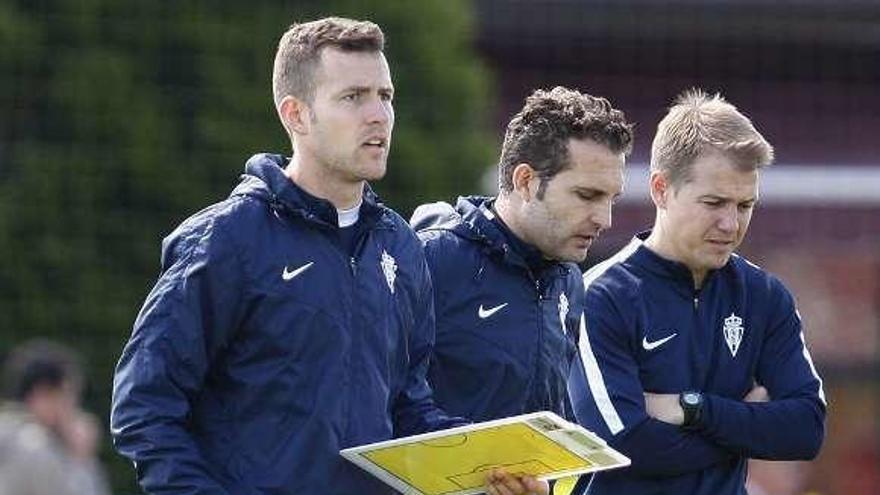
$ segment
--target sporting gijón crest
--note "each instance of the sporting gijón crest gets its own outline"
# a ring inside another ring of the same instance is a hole
[[[564,292],[560,294],[558,305],[558,309],[562,332],[565,334],[566,333],[565,323],[569,310],[569,300]]]
[[[383,250],[381,257],[380,265],[391,293],[394,294],[394,283],[396,278],[397,266],[395,258],[388,254],[387,251]]]
[[[741,344],[744,332],[743,320],[732,312],[730,316],[724,319],[723,330],[725,341],[731,353],[732,357],[736,357],[737,352]]]

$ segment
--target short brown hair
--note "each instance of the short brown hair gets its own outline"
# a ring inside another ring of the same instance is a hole
[[[538,193],[540,198],[548,180],[569,166],[568,144],[570,139],[590,139],[609,148],[612,152],[628,154],[632,149],[633,135],[632,125],[626,122],[624,113],[613,108],[608,100],[558,86],[549,91],[539,89],[527,98],[523,109],[514,116],[508,125],[499,162],[499,185],[502,191],[510,192],[513,188],[512,175],[515,167],[521,163],[529,163],[542,180]]]
[[[681,94],[658,125],[651,152],[651,169],[663,172],[671,184],[676,186],[690,179],[693,163],[701,154],[710,149],[718,151],[731,158],[740,170],[754,170],[773,163],[774,149],[756,129],[750,120],[719,94],[709,95],[702,90],[694,88]]]
[[[292,95],[310,102],[313,97],[315,88],[314,81],[315,72],[323,48],[330,47],[349,52],[381,52],[384,48],[384,34],[377,24],[367,21],[361,21],[337,17],[330,17],[310,22],[291,25],[280,39],[274,62],[272,83],[274,101],[277,106],[286,95]]]

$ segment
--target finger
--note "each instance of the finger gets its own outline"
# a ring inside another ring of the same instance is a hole
[[[498,495],[517,495],[525,493],[525,488],[515,476],[508,473],[502,469],[496,469],[491,474],[491,479],[487,477],[487,485],[489,485],[496,491]]]
[[[757,384],[753,389],[752,388],[744,399],[745,402],[765,402],[769,400],[769,394],[766,388]]]
[[[509,474],[505,474],[500,481],[499,486],[504,489],[502,491],[503,494],[505,490],[512,495],[524,494],[527,493],[527,489],[520,480],[519,477]]]
[[[522,477],[522,481],[528,493],[533,493],[539,495],[549,495],[549,483],[546,481],[540,481],[535,478],[530,476]]]
[[[506,495],[502,490],[504,481],[504,477],[508,474],[502,469],[498,468],[494,468],[487,472],[485,479],[486,491],[487,495]]]
[[[509,491],[504,484],[497,482],[487,487],[487,494],[492,495],[515,495]]]
[[[485,480],[484,480],[487,486],[495,482],[497,479],[496,469],[492,468],[494,469],[487,471],[485,476]]]

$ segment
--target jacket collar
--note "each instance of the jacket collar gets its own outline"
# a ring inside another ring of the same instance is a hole
[[[691,295],[697,291],[694,287],[692,272],[685,264],[678,261],[662,257],[644,244],[652,231],[648,230],[636,234],[631,242],[637,245],[631,259],[636,264],[656,275],[671,281],[678,287],[687,289]],[[732,264],[735,256],[731,256],[725,266],[718,270],[711,270],[706,276],[701,287],[706,287],[712,280],[718,271],[727,270]]]
[[[264,199],[279,214],[291,215],[327,228],[339,228],[336,207],[328,200],[311,195],[284,174],[283,170],[289,159],[281,155],[264,153],[252,156],[246,163],[242,181],[232,192],[230,196],[245,195]],[[360,210],[360,221],[368,228],[376,224],[393,228],[393,223],[387,218],[386,209],[379,198],[365,182],[363,194],[363,200]]]
[[[523,267],[537,274],[550,267],[564,267],[564,264],[546,260],[540,250],[517,237],[497,215],[492,207],[496,198],[476,196],[459,197],[455,210],[461,215],[461,221],[453,230],[460,235],[471,238],[481,243],[490,251],[502,257],[505,262]]]

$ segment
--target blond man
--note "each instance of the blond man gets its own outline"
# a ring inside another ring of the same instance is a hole
[[[596,475],[588,493],[743,495],[748,458],[783,460],[814,458],[823,442],[826,404],[821,382],[806,347],[793,296],[778,279],[734,252],[745,236],[758,199],[760,170],[772,162],[774,150],[748,119],[721,96],[693,90],[681,95],[660,123],[652,146],[650,192],[657,214],[652,230],[636,235],[628,246],[584,275],[586,297],[580,342],[584,362],[571,380],[577,419],[633,459],[630,468]]]

